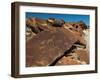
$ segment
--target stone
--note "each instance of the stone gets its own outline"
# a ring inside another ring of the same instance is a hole
[[[31,28],[32,31],[37,34],[38,33],[42,31],[48,31],[55,30],[55,27],[48,25],[46,20],[38,18],[33,17],[35,18],[30,18],[26,20],[26,26],[30,28]]]
[[[56,27],[62,27],[65,23],[66,22],[62,19],[49,18],[47,21],[48,24]]]
[[[65,54],[64,53],[64,52],[70,49],[72,46],[78,39],[73,33],[68,30],[65,31],[67,31],[67,35],[63,30],[64,29],[58,28],[56,30],[52,31],[44,31],[39,33],[35,36],[26,42],[26,67],[37,66],[47,66],[53,63],[55,60]]]
[[[65,57],[65,56],[61,58],[56,64],[57,65],[78,65],[82,63],[78,60],[72,58],[74,57],[67,56],[69,57]]]
[[[32,33],[32,30],[30,28],[26,27],[26,41],[30,40],[30,39],[36,35],[33,31]]]
[[[87,63],[88,65],[89,63],[89,51],[86,49],[79,49],[81,50],[76,50],[75,52],[78,56],[80,61],[83,61]]]
[[[31,18],[28,18],[26,21],[26,25],[29,29],[26,32],[26,67],[41,66],[51,66],[56,64],[57,65],[70,65],[85,64],[89,64],[89,30],[84,22],[80,21],[81,22],[65,22],[64,20],[60,19],[50,18],[46,19],[42,19],[35,17]],[[75,48],[72,48],[73,47]]]

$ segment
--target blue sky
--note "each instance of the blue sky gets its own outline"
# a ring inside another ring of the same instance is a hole
[[[88,25],[89,27],[90,21],[90,16],[88,15],[83,15],[69,14],[58,14],[44,13],[36,13],[30,12],[26,12],[26,18],[34,17],[38,17],[43,19],[47,19],[53,17],[51,18],[62,19],[66,22],[73,22],[84,21],[86,25]]]

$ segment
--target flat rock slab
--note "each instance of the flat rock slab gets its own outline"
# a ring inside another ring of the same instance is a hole
[[[26,67],[41,66],[47,66],[54,62],[57,58],[63,55],[65,51],[69,50],[72,46],[78,39],[77,38],[73,33],[68,30],[65,31],[68,33],[66,33],[60,28],[58,28],[54,31],[44,31],[39,33],[33,37],[33,38],[26,42]]]

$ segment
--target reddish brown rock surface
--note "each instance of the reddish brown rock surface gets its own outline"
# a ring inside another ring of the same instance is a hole
[[[88,50],[84,49],[80,49],[82,50],[77,50],[75,51],[78,56],[81,62],[82,61],[83,61],[87,63],[88,65],[89,63],[89,54]]]
[[[38,66],[61,65],[74,65],[85,64],[89,64],[89,37],[88,32],[89,34],[89,28],[87,31],[87,27],[84,22],[66,22],[63,20],[58,19],[50,18],[46,20],[44,19],[37,18],[33,17],[35,18],[30,18],[26,20],[26,25],[28,29],[26,31],[26,66],[29,67]]]
[[[60,59],[56,64],[57,65],[78,65],[82,63],[78,60],[74,59],[71,57],[64,57]]]
[[[55,31],[46,31],[39,33],[26,43],[26,65],[29,66],[36,66],[34,65],[46,66],[50,64],[58,57],[59,57],[64,54],[65,51],[70,49],[72,46],[77,40],[77,39],[70,31],[66,32],[68,33],[66,34],[61,30],[59,28]]]

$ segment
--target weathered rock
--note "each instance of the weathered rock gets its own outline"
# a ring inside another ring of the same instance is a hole
[[[56,64],[57,65],[78,65],[82,63],[78,60],[74,59],[73,59],[72,55],[71,57],[69,56],[70,57],[65,57],[65,56],[59,60]]]
[[[90,33],[89,29],[86,29],[82,32],[84,32],[84,35],[83,36],[86,42],[86,49],[89,50],[89,47],[90,43],[89,45],[90,41],[90,36],[89,31]]]
[[[78,56],[80,61],[83,61],[87,63],[88,65],[89,63],[89,53],[87,49],[79,49],[81,50],[76,50],[75,52]]]
[[[47,24],[46,20],[44,19],[39,18],[35,17],[31,18],[28,18],[26,21],[26,25],[29,26],[33,26],[31,27],[38,25],[42,25],[46,26]]]
[[[37,18],[33,17],[35,18],[30,18],[26,20],[26,26],[30,29],[26,31],[26,65],[27,67],[36,66],[46,66],[50,65],[54,62],[59,58],[59,59],[56,64],[57,65],[70,65],[85,64],[89,64],[89,29],[87,29],[87,27],[84,22],[64,22],[64,20],[60,19],[50,18],[46,20],[44,19]],[[71,46],[77,47],[70,52],[69,50],[73,47]],[[65,55],[64,55],[66,51],[69,51],[67,56]],[[60,59],[59,57],[63,56],[61,55],[65,56]]]
[[[58,27],[62,27],[63,25],[64,23],[65,25],[65,21],[61,19],[49,18],[47,21],[47,23],[51,25],[52,26]]]
[[[71,57],[73,59],[78,60],[79,58],[78,54],[74,53],[76,52],[71,52],[71,53],[64,55],[67,57]]]
[[[78,40],[76,36],[71,32],[69,30],[65,30],[67,31],[67,35],[61,28],[58,28],[54,31],[44,31],[39,33],[31,39],[26,43],[26,65],[27,67],[34,66],[45,66],[49,65],[57,59],[55,58],[57,58],[63,55],[65,51],[70,49],[74,43]]]
[[[55,27],[48,25],[47,21],[43,19],[35,18],[30,18],[26,20],[26,25],[30,28],[31,28],[32,31],[37,34],[38,33],[42,31],[48,31],[55,30]]]
[[[32,30],[30,28],[26,27],[26,41],[27,41],[36,35],[33,31],[32,33]]]
[[[66,31],[66,29],[69,30],[74,34],[76,35],[74,36],[78,36],[79,40],[78,38],[79,42],[80,43],[86,45],[86,40],[85,40],[83,31],[82,26],[78,26],[80,24],[77,23],[77,28],[74,26],[73,25],[73,24],[76,25],[76,24],[72,23],[67,23],[63,25],[63,27]]]
[[[63,27],[71,30],[75,32],[78,32],[79,35],[82,35],[83,33],[83,31],[86,27],[85,23],[81,22],[68,22],[70,23],[66,22],[63,26]]]

